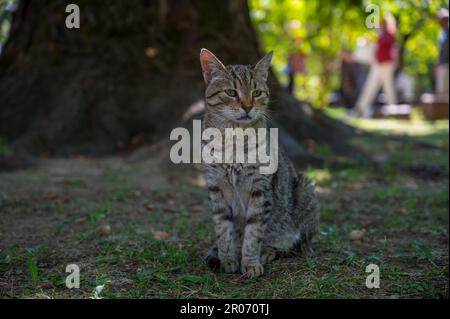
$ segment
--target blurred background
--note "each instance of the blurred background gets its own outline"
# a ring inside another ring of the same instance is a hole
[[[0,297],[61,298],[142,298],[179,297],[230,298],[448,298],[448,111],[448,1],[420,0],[391,1],[235,0],[73,1],[57,0],[0,0],[0,259]],[[206,191],[198,166],[169,163],[169,131],[178,126],[191,127],[192,119],[202,118],[204,85],[198,60],[201,47],[210,49],[226,64],[253,64],[269,51],[275,50],[269,82],[271,94],[271,125],[279,128],[280,142],[300,171],[315,181],[323,210],[319,233],[314,240],[315,254],[276,261],[263,278],[243,285],[241,279],[208,270],[201,257],[214,238],[209,216]],[[66,289],[64,267],[71,262],[83,268],[81,289]],[[383,281],[379,290],[365,288],[365,267],[371,262],[381,267]],[[76,20],[67,6],[72,3],[79,5],[80,28],[68,28],[66,23]]]
[[[346,54],[356,54],[355,61],[366,66],[371,59],[364,56],[364,46],[370,51],[370,46],[375,46],[378,34],[378,29],[369,29],[364,23],[372,11],[363,9],[371,4],[379,7],[380,19],[388,15],[393,16],[397,24],[396,45],[398,47],[399,63],[398,67],[402,77],[408,77],[408,92],[404,98],[411,102],[418,102],[421,94],[425,92],[434,92],[435,84],[434,69],[438,61],[439,51],[439,40],[443,32],[438,20],[439,10],[448,4],[444,1],[338,1],[331,6],[325,6],[317,1],[251,1],[252,7],[251,15],[265,48],[273,48],[277,53],[274,60],[274,68],[280,81],[287,85],[286,62],[289,56],[298,51],[304,55],[304,72],[297,75],[297,80],[302,87],[294,92],[297,98],[312,101],[319,107],[328,106],[330,102],[343,104],[338,93],[342,85],[342,61]]]

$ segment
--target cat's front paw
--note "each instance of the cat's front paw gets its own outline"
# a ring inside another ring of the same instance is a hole
[[[221,260],[220,263],[225,273],[233,273],[237,272],[239,268],[239,264],[236,260],[230,259],[224,259],[226,260]]]
[[[264,249],[261,255],[261,263],[263,264],[267,264],[276,259],[277,255],[277,254],[276,250],[272,249],[266,249],[265,251]]]
[[[255,262],[247,263],[243,262],[241,268],[241,272],[246,276],[249,278],[253,278],[261,276],[264,272],[264,268],[262,264],[259,262]]]

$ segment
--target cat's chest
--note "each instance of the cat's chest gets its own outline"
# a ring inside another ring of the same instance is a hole
[[[227,165],[224,167],[226,178],[229,184],[233,186],[234,188],[239,189],[245,184],[245,180],[243,179],[244,169],[242,165],[236,164],[238,165]]]
[[[224,193],[226,200],[232,208],[232,212],[234,216],[238,221],[245,220],[245,217],[248,205],[250,194],[251,180],[245,178],[247,169],[242,165],[236,164],[225,167],[226,175],[226,180],[229,187],[225,187]]]
[[[224,177],[224,181],[226,181],[230,188],[232,188],[235,192],[240,193],[243,195],[250,191],[254,179],[257,173],[257,169],[251,166],[240,164],[235,164],[231,165],[223,165]]]
[[[223,164],[214,167],[211,171],[214,174],[209,174],[210,181],[214,184],[219,185],[223,193],[226,202],[232,207],[234,215],[245,215],[253,185],[255,180],[259,174],[257,167],[243,164]]]

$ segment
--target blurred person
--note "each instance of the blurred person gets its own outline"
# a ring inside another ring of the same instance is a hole
[[[342,54],[341,71],[340,73],[341,77],[341,94],[344,105],[349,112],[352,112],[362,88],[366,77],[367,69],[365,63],[360,60],[358,56],[355,55],[356,51],[352,54],[349,50],[344,50]]]
[[[375,60],[371,65],[368,77],[356,104],[356,110],[358,115],[364,117],[371,117],[373,114],[373,107],[372,105],[381,86],[386,96],[387,104],[396,104],[397,102],[394,80],[394,74],[397,63],[397,50],[395,42],[396,26],[395,21],[393,17],[385,17],[381,23],[375,53]]]
[[[404,72],[400,71],[397,76],[395,81],[395,85],[396,91],[398,94],[397,98],[399,103],[411,103],[414,101],[415,95],[414,90],[415,82],[413,78]]]
[[[352,56],[354,61],[358,63],[363,64],[368,66],[372,64],[375,60],[375,45],[369,41],[364,37],[358,37],[357,39],[356,46],[353,52]]]
[[[436,86],[436,93],[441,94],[449,94],[449,30],[449,11],[446,9],[441,9],[438,14],[438,21],[442,29],[439,39],[439,58],[438,63],[435,70]]]
[[[294,43],[296,48],[294,52],[290,54],[288,58],[286,72],[288,76],[289,80],[287,89],[292,96],[295,88],[295,76],[298,74],[304,74],[306,71],[305,65],[307,56],[301,49],[301,44],[303,43],[303,39],[300,37],[295,37]]]

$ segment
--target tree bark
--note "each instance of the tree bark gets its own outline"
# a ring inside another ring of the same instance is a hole
[[[198,60],[200,48],[205,47],[213,51],[226,63],[255,63],[263,54],[250,19],[248,4],[245,0],[215,0],[201,1],[179,0],[118,0],[114,1],[94,0],[77,0],[81,14],[81,29],[67,29],[65,8],[72,1],[58,0],[21,0],[13,20],[10,36],[0,60],[0,133],[14,148],[23,149],[35,154],[65,155],[82,154],[98,155],[110,153],[138,142],[152,143],[167,138],[171,129],[181,124],[183,114],[190,105],[203,97],[204,85]],[[310,139],[329,144],[338,152],[346,152],[351,149],[342,138],[352,133],[352,129],[291,98],[271,74],[270,78],[273,101],[271,106],[275,122],[283,127],[293,140],[300,142]]]

